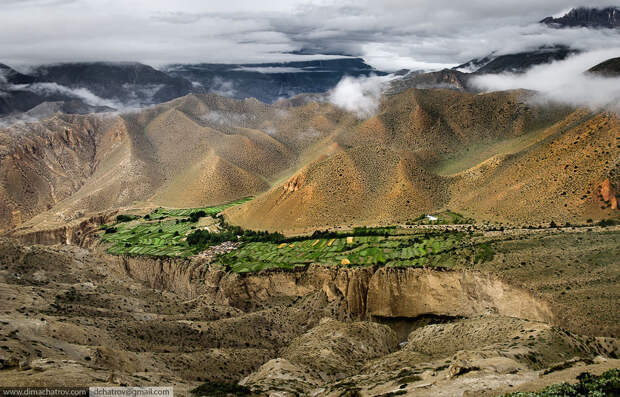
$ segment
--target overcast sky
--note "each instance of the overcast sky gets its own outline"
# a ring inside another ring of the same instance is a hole
[[[289,54],[293,51],[306,50],[323,53],[343,53],[364,57],[371,65],[384,70],[396,70],[402,68],[437,68],[454,65],[493,51],[508,52],[535,47],[543,44],[562,43],[585,49],[605,48],[620,43],[620,34],[613,30],[551,29],[536,22],[549,15],[559,16],[573,7],[584,4],[602,7],[617,2],[613,0],[584,0],[580,3],[563,0],[375,0],[371,1],[291,0],[42,0],[0,0],[0,61],[14,66],[71,61],[138,61],[157,66],[170,63],[221,62],[260,62],[294,60],[308,58]]]

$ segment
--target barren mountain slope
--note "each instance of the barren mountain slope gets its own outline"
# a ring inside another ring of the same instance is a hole
[[[350,225],[368,222],[377,223],[387,219],[403,221],[430,208],[439,209],[446,201],[446,187],[443,179],[426,171],[421,162],[413,154],[378,145],[366,145],[343,151],[325,159],[313,162],[283,184],[260,196],[247,205],[226,211],[232,222],[240,222],[248,227],[277,229],[292,228],[297,232],[335,225]]]
[[[618,116],[606,113],[592,114],[587,111],[535,103],[533,92],[517,91],[475,94],[446,90],[410,90],[383,98],[379,114],[364,121],[326,102],[284,101],[269,106],[253,99],[239,101],[212,95],[191,95],[163,104],[120,116],[60,116],[38,123],[12,127],[2,132],[2,180],[0,191],[5,202],[1,227],[5,229],[27,221],[38,213],[49,210],[22,226],[30,228],[46,219],[61,223],[95,212],[128,206],[141,207],[163,206],[190,207],[215,204],[251,195],[259,196],[244,206],[228,210],[229,221],[248,227],[296,231],[340,225],[402,222],[428,212],[450,208],[482,220],[538,223],[552,219],[563,222],[616,216],[610,207],[617,190]],[[609,183],[607,198],[601,201],[601,187],[605,183]]]
[[[0,216],[0,230],[25,221],[37,214],[51,208],[57,203],[70,197],[81,189],[85,183],[103,173],[110,173],[115,175],[127,168],[130,155],[127,133],[121,119],[109,117],[56,116],[43,122],[16,126],[5,130],[0,130]]]
[[[571,123],[563,122],[551,128],[546,138],[513,154],[498,155],[477,166],[455,175],[451,179],[451,198],[449,206],[476,215],[480,218],[518,223],[547,223],[552,220],[564,222],[582,222],[587,218],[599,219],[616,216],[618,211],[600,199],[601,185],[607,180],[616,180],[619,171],[618,140],[620,136],[620,117],[604,113],[594,115],[578,112],[570,116]]]
[[[327,104],[311,103],[300,107],[269,106],[255,100],[237,101],[211,95],[191,95],[168,103],[120,116],[102,115],[77,116],[59,115],[39,123],[15,125],[0,131],[2,146],[0,196],[6,204],[1,206],[2,219],[0,228],[7,229],[27,221],[34,216],[50,210],[39,217],[56,218],[62,223],[88,213],[133,205],[199,206],[219,203],[259,193],[269,188],[270,184],[295,171],[301,163],[338,149],[328,138],[333,131],[355,122],[355,118]],[[41,220],[35,219],[26,226],[34,225]]]
[[[381,224],[400,223],[424,213],[450,208],[482,220],[522,223],[581,221],[617,216],[608,199],[601,200],[601,185],[608,179],[614,197],[618,170],[618,116],[610,113],[593,114],[587,111],[533,104],[532,93],[522,91],[502,92],[476,95],[445,90],[410,90],[386,98],[378,115],[332,137],[345,151],[332,157],[316,159],[282,184],[243,206],[229,209],[226,213],[231,222],[250,227],[264,227],[291,232],[301,232],[338,225]]]

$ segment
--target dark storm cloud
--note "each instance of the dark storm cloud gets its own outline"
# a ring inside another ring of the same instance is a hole
[[[4,0],[0,21],[0,52],[5,63],[22,64],[83,60],[134,60],[154,64],[181,62],[249,62],[280,61],[312,57],[294,54],[313,52],[362,56],[378,68],[389,70],[404,68],[436,68],[462,62],[493,51],[508,52],[557,43],[592,49],[607,47],[619,42],[618,32],[580,29],[552,29],[537,23],[542,17],[560,14],[579,4],[560,0],[509,0],[472,0],[465,2],[438,0],[329,1],[273,0],[268,3],[245,0],[231,0],[224,2],[207,2],[200,0],[136,0],[129,2],[121,0]],[[607,6],[609,1],[590,1],[582,3],[591,6]]]

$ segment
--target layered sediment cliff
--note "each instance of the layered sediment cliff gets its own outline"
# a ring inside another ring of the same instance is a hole
[[[414,318],[426,315],[453,316],[470,316],[489,313],[548,322],[554,317],[548,305],[522,290],[504,283],[490,275],[472,271],[439,271],[411,268],[402,269],[385,267],[342,268],[314,265],[305,270],[269,272],[244,275],[213,269],[208,270],[206,265],[186,260],[131,258],[114,258],[117,270],[124,271],[133,278],[146,282],[153,288],[168,289],[191,298],[201,295],[214,303],[236,307],[243,310],[250,310],[267,305],[272,301],[295,298],[315,293],[324,293],[329,301],[342,301],[342,307],[348,316],[359,319],[386,318]]]

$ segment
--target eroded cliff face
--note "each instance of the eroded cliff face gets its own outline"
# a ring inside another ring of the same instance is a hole
[[[265,272],[254,274],[237,274],[209,268],[204,264],[187,260],[132,258],[115,258],[116,269],[155,288],[168,289],[191,298],[200,296],[216,304],[230,306],[245,310],[251,310],[287,299],[293,299],[316,293],[324,294],[329,302],[338,301],[347,316],[359,319],[388,318],[415,318],[426,315],[465,317],[483,314],[493,314],[539,321],[551,322],[554,316],[548,304],[532,296],[528,292],[509,285],[487,274],[467,271],[438,271],[410,268],[403,269],[384,267],[342,268],[314,265],[304,270],[284,272]]]
[[[533,297],[527,292],[514,287],[483,273],[462,271],[440,272],[422,269],[402,269],[380,268],[373,275],[368,286],[366,313],[372,316],[395,317],[415,317],[426,314],[453,316],[470,316],[482,314],[497,314],[505,316],[548,322],[552,320],[551,311],[547,304]]]
[[[121,119],[117,117],[88,117],[72,115],[53,116],[41,122],[16,125],[6,129],[0,129],[0,168],[2,172],[0,179],[0,232],[9,230],[48,210],[78,192],[94,174],[96,169],[110,159],[114,159],[114,153],[128,141],[126,131]]]
[[[104,247],[89,250],[70,245],[26,246],[17,241],[0,238],[0,306],[6,318],[0,330],[0,358],[4,385],[43,384],[48,386],[89,384],[104,386],[124,384],[157,385],[164,381],[183,394],[205,382],[239,383],[261,395],[308,395],[337,397],[351,393],[372,396],[388,395],[396,391],[414,396],[441,395],[498,395],[522,386],[531,389],[530,381],[556,383],[573,379],[580,373],[618,367],[620,348],[615,338],[580,336],[558,326],[562,317],[552,318],[547,305],[513,284],[483,272],[360,267],[356,268],[313,266],[303,270],[237,274],[226,272],[200,259],[167,259],[110,256],[100,252]],[[606,321],[601,313],[595,312],[587,319],[595,324]]]
[[[106,255],[110,270],[120,276],[128,276],[133,279],[145,282],[149,287],[161,290],[173,292],[181,296],[189,298],[195,298],[203,293],[204,287],[200,281],[205,279],[206,269],[202,264],[188,260],[171,258],[158,258],[118,256],[114,256]]]
[[[46,228],[39,230],[33,230],[29,228],[19,229],[13,232],[11,236],[27,244],[36,244],[47,245],[62,244],[78,246],[84,248],[88,248],[92,247],[98,243],[98,235],[101,225],[113,222],[118,211],[110,211],[112,212],[103,213],[84,218],[71,222],[59,227]]]

